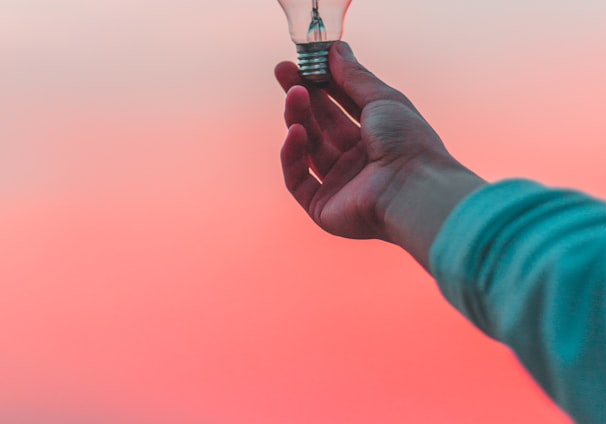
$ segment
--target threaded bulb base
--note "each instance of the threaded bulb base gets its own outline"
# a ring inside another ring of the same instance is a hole
[[[329,52],[331,46],[334,42],[311,42],[313,43],[301,44],[297,44],[297,52],[299,53],[298,62],[300,70],[300,74],[307,80],[317,84],[325,84],[331,80],[328,60]]]

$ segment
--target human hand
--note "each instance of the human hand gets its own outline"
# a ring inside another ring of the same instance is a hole
[[[337,41],[330,50],[332,80],[326,88],[320,88],[307,84],[299,75],[297,66],[288,62],[280,63],[275,70],[276,78],[287,93],[284,118],[289,129],[281,155],[285,181],[288,189],[318,225],[330,233],[343,237],[361,239],[376,238],[396,243],[410,251],[422,263],[426,262],[427,246],[437,229],[414,230],[410,225],[418,225],[420,211],[418,204],[426,205],[425,199],[418,197],[433,195],[419,192],[420,182],[435,179],[433,169],[465,169],[447,153],[439,137],[406,97],[381,81],[357,62],[347,44]]]

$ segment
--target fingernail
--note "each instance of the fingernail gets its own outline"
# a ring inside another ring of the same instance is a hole
[[[339,54],[339,55],[345,59],[350,60],[355,60],[354,54],[353,53],[350,47],[347,43],[343,42],[339,42],[336,47]]]

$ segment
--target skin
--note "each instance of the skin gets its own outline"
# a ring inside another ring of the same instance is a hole
[[[274,69],[277,80],[287,93],[284,114],[288,132],[281,154],[284,177],[288,190],[319,226],[334,235],[355,239],[380,239],[400,246],[409,252],[425,269],[429,269],[429,250],[444,221],[456,205],[486,182],[454,159],[448,152],[439,137],[406,96],[385,84],[357,62],[349,46],[342,42],[336,42],[331,49],[329,59],[333,78],[327,87],[318,88],[302,80],[294,63],[282,62]]]

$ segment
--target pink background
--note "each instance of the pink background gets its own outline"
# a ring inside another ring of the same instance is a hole
[[[477,332],[442,299],[434,283],[401,249],[378,242],[355,242],[325,235],[310,222],[284,189],[278,160],[285,129],[281,120],[283,95],[272,77],[276,62],[296,57],[282,12],[276,1],[33,0],[4,2],[0,14],[0,423],[356,424],[361,423],[568,423],[505,349]],[[606,94],[606,4],[602,1],[370,1],[353,1],[344,33],[362,63],[410,96],[458,158],[490,181],[520,175],[606,197],[604,98]]]

